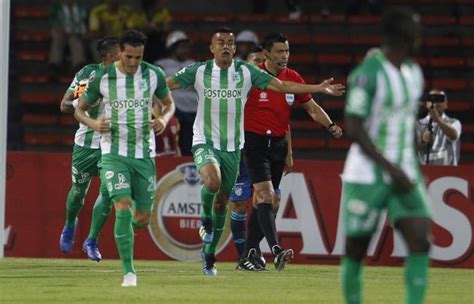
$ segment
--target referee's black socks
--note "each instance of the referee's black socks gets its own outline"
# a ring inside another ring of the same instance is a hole
[[[247,237],[244,254],[243,256],[245,257],[247,256],[250,249],[259,247],[259,244],[263,236],[263,234],[261,231],[260,227],[256,208],[252,208],[248,221],[247,228]]]
[[[277,244],[278,246],[275,221],[272,210],[274,206],[270,203],[264,203],[259,203],[257,207],[258,223],[259,221],[260,228],[264,235],[267,240],[269,247],[273,249]]]

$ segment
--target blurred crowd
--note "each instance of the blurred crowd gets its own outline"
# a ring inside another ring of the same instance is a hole
[[[165,41],[172,17],[165,0],[145,0],[137,1],[134,7],[125,4],[119,0],[106,0],[92,7],[87,7],[86,2],[79,0],[55,0],[50,8],[51,40],[49,62],[52,74],[56,74],[64,70],[64,66],[69,67],[71,71],[76,71],[87,63],[100,61],[100,56],[97,52],[95,46],[98,40],[108,36],[120,36],[124,30],[135,29],[145,32],[149,38],[144,60],[151,62],[157,60],[159,56],[165,54]],[[65,57],[66,53],[70,55],[67,61]]]

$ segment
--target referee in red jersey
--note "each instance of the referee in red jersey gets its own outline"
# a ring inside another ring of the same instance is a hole
[[[340,127],[333,123],[327,114],[314,100],[311,94],[287,94],[253,88],[246,104],[244,118],[245,138],[244,155],[250,179],[253,186],[256,199],[256,205],[252,210],[248,223],[248,232],[245,250],[243,258],[249,260],[250,249],[257,248],[261,239],[265,237],[274,256],[274,262],[276,270],[281,271],[294,256],[293,249],[282,249],[278,242],[274,216],[272,211],[274,203],[274,189],[278,188],[284,171],[292,168],[285,168],[285,162],[288,152],[286,136],[288,129],[291,107],[296,103],[301,103],[313,120],[323,125],[334,137],[338,138],[342,136],[342,131]],[[305,83],[302,77],[295,71],[287,67],[289,56],[289,45],[287,37],[279,33],[272,33],[265,36],[263,44],[266,62],[258,66],[275,77],[283,81],[290,81],[298,83]]]

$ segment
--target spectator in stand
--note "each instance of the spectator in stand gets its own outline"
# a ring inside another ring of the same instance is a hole
[[[172,20],[171,14],[169,10],[166,6],[166,0],[142,0],[142,10],[135,12],[127,22],[127,27],[130,29],[137,29],[145,32],[148,38],[148,42],[146,50],[145,49],[144,60],[149,62],[153,62],[160,58],[164,57],[166,49],[165,44],[165,37],[169,30],[171,20]]]
[[[245,61],[250,52],[259,42],[258,35],[257,37],[256,33],[250,30],[242,30],[236,37],[236,53],[235,58],[238,59]]]
[[[87,17],[87,12],[80,2],[72,0],[58,0],[53,2],[50,8],[51,38],[49,61],[54,77],[60,70],[64,70],[60,66],[64,64],[64,49],[67,43],[71,56],[71,66],[72,70],[76,70],[83,66],[86,62],[85,53],[85,49],[83,39],[87,31],[87,27],[86,23]]]
[[[191,150],[193,131],[193,126],[196,115],[198,105],[195,91],[191,88],[188,88],[180,90],[176,90],[172,92],[176,107],[175,115],[179,122],[179,145],[182,155],[192,156]],[[195,61],[190,59],[191,51],[191,43],[186,33],[179,31],[173,31],[168,36],[166,42],[166,47],[170,53],[170,56],[157,61],[154,63],[162,68],[167,76],[173,75],[181,69],[194,63]]]
[[[361,6],[363,2],[367,2],[368,12],[369,10],[370,15],[381,15],[383,6],[383,1],[379,0],[370,0],[366,1],[358,0],[346,0],[345,17],[346,19],[354,15],[359,15],[360,13]]]
[[[297,0],[286,0],[286,4],[288,8],[289,12],[288,18],[291,20],[298,20],[301,16],[302,14],[301,1]]]
[[[417,130],[417,143],[419,160],[422,164],[445,165],[457,166],[460,154],[460,139],[462,128],[460,121],[446,115],[445,111],[448,107],[447,94],[443,91],[434,89],[429,92],[424,105],[428,112],[425,117],[418,121]]]
[[[156,136],[156,156],[173,156],[177,157],[181,156],[180,147],[179,149],[178,143],[179,135],[178,137],[179,127],[179,123],[177,119],[173,116],[168,123],[163,133]]]
[[[97,41],[102,37],[113,36],[121,36],[127,28],[127,22],[133,14],[132,8],[122,4],[120,0],[106,0],[102,3],[97,5],[91,10],[89,17],[89,36],[92,41],[91,45],[95,46]],[[95,61],[100,61],[100,56],[94,46],[91,50]]]
[[[165,0],[142,0],[145,12],[148,12],[148,28],[146,29],[146,33],[150,39],[150,43],[145,52],[145,60],[152,62],[160,58],[163,58],[166,49],[165,44],[165,40],[170,28],[170,23],[172,19],[170,10],[166,7],[167,1]]]
[[[300,17],[302,13],[301,1],[299,0],[285,0],[285,3],[289,13],[288,18],[291,20],[298,20]],[[253,6],[252,13],[257,14],[263,15],[267,14],[268,5],[268,1],[266,0],[255,0],[251,2],[253,2]]]

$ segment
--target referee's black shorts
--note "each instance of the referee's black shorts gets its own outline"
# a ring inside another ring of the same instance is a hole
[[[286,137],[272,137],[265,135],[261,135],[250,132],[245,132],[245,144],[243,152],[246,165],[251,183],[253,184],[265,181],[272,181],[274,189],[278,189],[283,174],[288,148]]]

